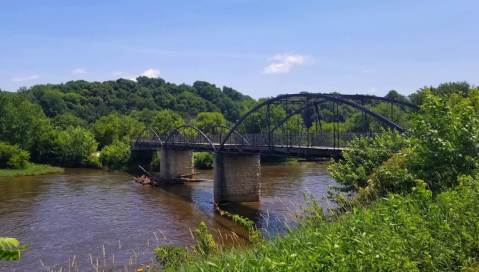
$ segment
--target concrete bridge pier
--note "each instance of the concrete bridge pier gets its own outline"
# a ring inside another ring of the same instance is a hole
[[[260,168],[260,156],[258,155],[231,154],[223,153],[215,153],[214,160],[214,202],[220,203],[259,202],[260,196],[260,179],[261,175]]]
[[[177,179],[183,176],[188,175],[192,175],[194,172],[194,159],[192,150],[188,150],[162,147],[161,150],[160,175],[160,178],[165,179]]]

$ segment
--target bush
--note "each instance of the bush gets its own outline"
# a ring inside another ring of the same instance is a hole
[[[369,206],[355,209],[344,215],[333,214],[316,216],[311,220],[300,221],[299,226],[264,244],[246,248],[235,249],[218,254],[205,260],[199,258],[186,263],[181,271],[399,271],[462,271],[476,264],[479,259],[479,229],[477,228],[479,203],[479,181],[470,177],[460,177],[458,183],[463,185],[439,194],[434,198],[424,182],[418,182],[412,193],[403,196],[399,195],[381,199]]]
[[[457,105],[453,105],[457,102],[453,99],[436,97],[426,92],[424,103],[421,108],[421,113],[416,115],[413,121],[413,128],[411,133],[415,140],[412,146],[412,153],[408,162],[408,166],[410,171],[415,173],[417,177],[427,182],[430,187],[433,191],[442,191],[457,185],[457,177],[462,174],[469,175],[473,173],[478,167],[479,155],[479,121],[477,110],[473,107],[475,99],[463,99]]]
[[[131,151],[128,138],[124,137],[126,138],[117,141],[110,145],[105,146],[101,152],[100,157],[100,162],[106,167],[111,170],[125,170],[128,168],[128,164],[130,159]]]
[[[74,167],[83,166],[89,166],[94,159],[95,158],[90,158],[96,150],[98,145],[93,136],[92,133],[83,128],[79,127],[75,128],[69,126],[66,130],[62,131],[58,134],[58,138],[56,142],[57,146],[55,152],[56,158],[59,164],[66,166]]]
[[[328,169],[335,181],[342,185],[341,187],[334,187],[335,190],[348,193],[357,192],[360,188],[364,188],[368,185],[367,181],[371,178],[373,171],[385,161],[389,159],[393,154],[401,150],[407,144],[407,140],[397,131],[387,130],[373,138],[365,137],[356,138],[350,142],[351,149],[343,151],[344,160],[339,160],[339,162],[332,162]]]
[[[0,168],[23,169],[27,167],[30,156],[29,152],[22,149],[17,145],[10,145],[0,141]]]
[[[154,152],[152,156],[152,159],[150,165],[150,170],[152,171],[159,172],[160,170],[161,159],[161,155],[160,152]]]
[[[197,169],[213,169],[213,165],[214,153],[206,152],[195,152],[194,155],[194,167]]]

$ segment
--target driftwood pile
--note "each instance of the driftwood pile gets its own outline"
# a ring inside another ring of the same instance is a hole
[[[139,177],[134,177],[135,182],[144,185],[158,186],[161,185],[168,185],[166,184],[172,185],[183,184],[187,182],[196,182],[209,181],[211,180],[201,179],[194,179],[193,176],[195,174],[186,175],[182,175],[176,178],[171,178],[167,179],[156,177],[152,175],[142,167],[140,166],[139,166],[147,176],[143,175]]]

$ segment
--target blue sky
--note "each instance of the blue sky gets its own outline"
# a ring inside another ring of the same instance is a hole
[[[452,81],[467,81],[472,84],[479,84],[478,68],[479,64],[479,1],[384,1],[280,1],[258,0],[134,1],[104,0],[100,1],[46,0],[38,1],[0,0],[0,89],[14,91],[20,87],[48,83],[58,83],[81,79],[92,81],[114,80],[120,78],[134,78],[140,75],[159,76],[170,82],[191,84],[199,79],[221,86],[228,86],[256,98],[303,91],[353,93],[384,95],[392,88],[403,94],[408,94],[423,86]]]

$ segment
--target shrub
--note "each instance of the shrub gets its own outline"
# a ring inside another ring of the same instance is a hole
[[[166,268],[178,268],[184,261],[188,256],[188,249],[187,247],[183,248],[175,246],[165,245],[167,246],[161,246],[154,249],[156,259],[158,263]]]
[[[214,153],[206,152],[195,152],[194,155],[194,167],[197,169],[213,169],[213,165]]]
[[[128,138],[124,137],[126,138],[117,141],[110,145],[105,146],[101,152],[100,158],[100,162],[106,167],[111,170],[126,170],[128,166],[128,163],[130,159],[131,152],[129,143]]]
[[[29,152],[22,149],[17,145],[10,145],[4,142],[0,142],[0,168],[23,169],[27,167],[30,156]]]
[[[182,267],[182,271],[399,271],[463,271],[478,262],[479,232],[477,227],[479,203],[479,181],[470,177],[463,176],[458,179],[461,185],[432,197],[432,193],[424,182],[418,181],[411,194],[383,197],[371,205],[353,209],[347,214],[337,214],[323,215],[313,202],[307,206],[314,219],[304,221],[296,228],[290,228],[287,232],[265,243],[254,246],[226,251],[205,260],[197,259]]]
[[[341,187],[334,187],[335,190],[348,193],[357,192],[359,188],[363,188],[367,186],[367,182],[370,178],[374,170],[395,153],[402,149],[407,144],[407,140],[396,130],[387,130],[373,138],[365,137],[356,138],[350,142],[351,149],[343,151],[344,160],[340,160],[331,164],[328,169],[335,181],[342,185]]]
[[[462,174],[470,175],[477,169],[479,158],[479,118],[474,108],[466,103],[454,106],[455,101],[451,99],[436,97],[426,92],[424,103],[421,108],[421,113],[416,115],[413,121],[413,128],[411,133],[415,140],[412,146],[412,153],[408,162],[409,170],[415,174],[419,178],[425,180],[433,191],[442,191],[457,185],[457,177]]]
[[[96,150],[98,145],[93,136],[92,133],[83,128],[79,127],[75,128],[69,127],[65,130],[60,132],[57,139],[56,144],[57,146],[55,152],[58,161],[61,165],[74,167],[83,166],[88,166],[91,162],[92,158],[91,157]]]

